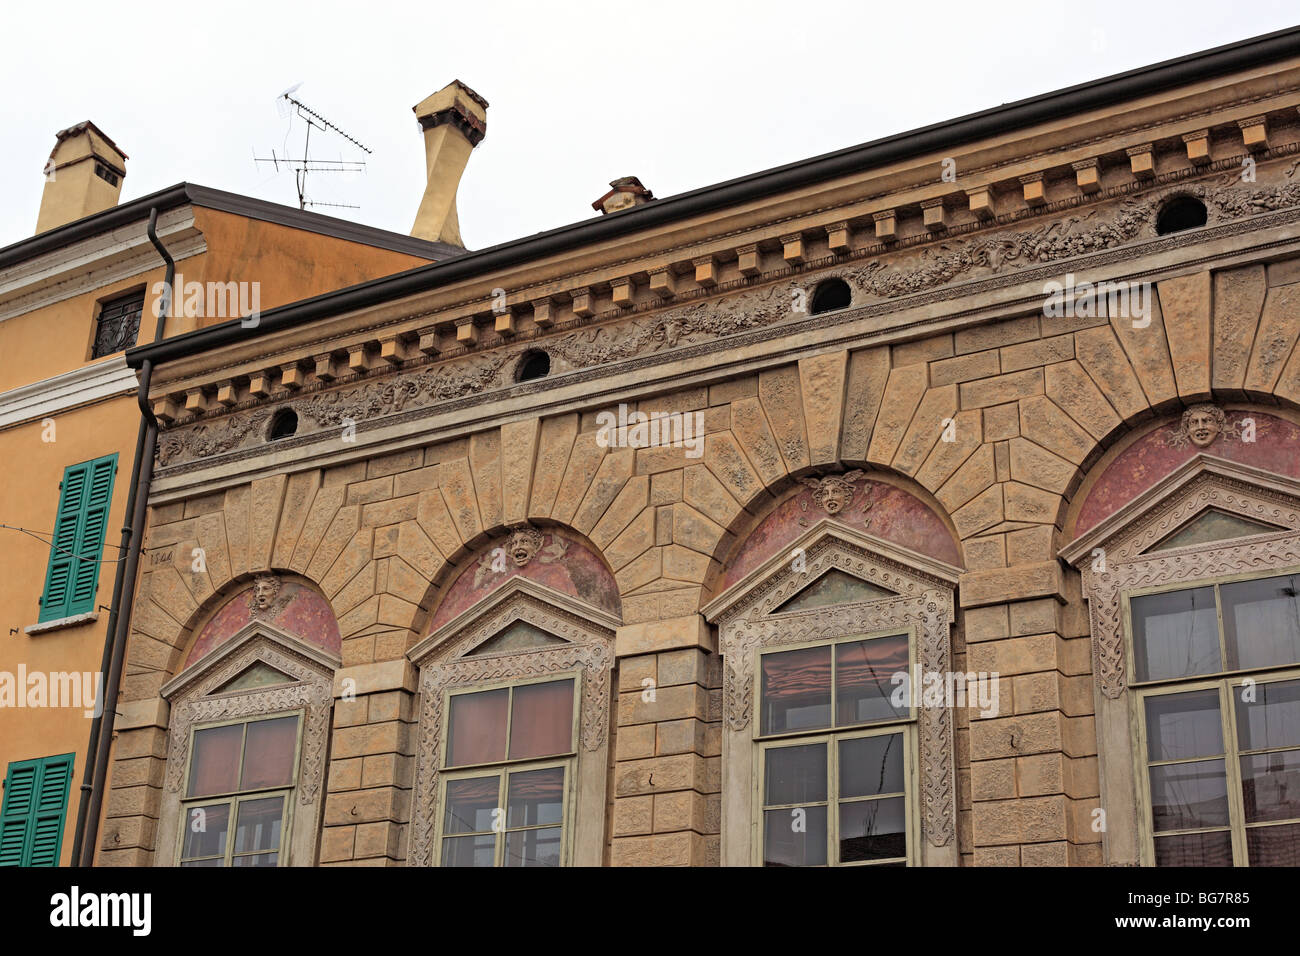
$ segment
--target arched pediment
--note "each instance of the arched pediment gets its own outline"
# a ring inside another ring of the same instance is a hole
[[[1107,564],[1138,560],[1156,554],[1174,556],[1185,553],[1195,554],[1221,545],[1263,541],[1300,532],[1300,481],[1201,452],[1065,547],[1060,554],[1071,564],[1091,563],[1094,550],[1104,551]],[[1217,540],[1213,535],[1179,546],[1177,535],[1188,531],[1214,513],[1223,516]]]
[[[620,620],[604,610],[526,578],[516,577],[437,629],[410,649],[407,656],[418,668],[433,663],[448,663],[468,657],[517,656],[518,649],[507,649],[494,654],[491,648],[484,647],[506,628],[517,622],[524,622],[568,644],[589,642],[595,640],[611,644]],[[549,649],[538,647],[540,653]]]
[[[790,548],[769,558],[702,609],[706,619],[722,626],[738,618],[754,619],[776,615],[829,613],[820,607],[806,611],[781,611],[788,602],[833,569],[875,588],[889,592],[896,598],[917,598],[936,586],[950,590],[957,584],[960,569],[882,540],[830,518],[823,518],[792,543]]]

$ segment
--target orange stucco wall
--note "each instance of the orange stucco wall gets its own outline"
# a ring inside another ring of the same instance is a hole
[[[195,220],[206,241],[208,251],[179,261],[176,268],[183,281],[259,281],[261,310],[423,264],[420,258],[195,206]],[[103,557],[117,559],[138,424],[135,396],[125,395],[53,414],[55,441],[45,442],[40,419],[0,429],[0,460],[6,463],[5,481],[0,483],[0,524],[30,529],[48,539],[53,528],[64,468],[117,451],[119,458]],[[20,663],[28,672],[99,671],[108,614],[106,610],[93,622],[30,637],[22,629],[38,621],[49,554],[48,544],[19,531],[0,530],[0,662],[0,671],[17,675]],[[0,393],[90,364],[98,303],[143,286],[148,292],[139,341],[151,341],[154,332],[153,287],[165,277],[161,262],[156,267],[94,290],[0,322]],[[76,756],[60,860],[69,863],[90,723],[81,708],[0,707],[0,775],[11,761],[74,752]],[[110,604],[116,564],[101,566],[96,604]],[[227,318],[169,318],[165,334],[172,335]]]

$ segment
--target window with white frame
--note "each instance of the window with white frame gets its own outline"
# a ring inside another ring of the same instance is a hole
[[[567,821],[577,745],[577,675],[563,679],[528,681],[483,689],[449,692],[449,718],[445,735],[442,800],[439,816],[438,858],[441,866],[558,866],[568,861]]]
[[[181,825],[179,864],[184,867],[243,866],[278,866],[284,862],[283,839],[290,825],[298,765],[301,713],[292,713],[250,720],[236,720],[193,727]]]
[[[845,865],[905,865],[908,861],[914,788],[911,784],[915,742],[913,708],[895,692],[911,673],[911,633],[885,633],[760,654],[758,741],[761,755],[760,788],[762,859],[765,866]]]
[[[1135,703],[1141,740],[1139,781],[1145,811],[1143,821],[1152,861],[1159,866],[1267,866],[1300,864],[1300,573],[1201,581],[1193,587],[1129,593],[1127,602],[1133,658]]]

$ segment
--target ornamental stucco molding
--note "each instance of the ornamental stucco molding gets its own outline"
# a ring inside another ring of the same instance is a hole
[[[676,359],[690,359],[716,351],[826,327],[827,323],[872,317],[1059,276],[1063,262],[1080,271],[1098,269],[1133,258],[1140,244],[1142,253],[1162,253],[1300,220],[1300,181],[1294,161],[1284,172],[1277,163],[1269,171],[1283,181],[1273,184],[1242,184],[1237,174],[1156,187],[1139,197],[1128,197],[1025,230],[980,231],[876,257],[866,266],[840,273],[856,288],[861,306],[830,316],[804,317],[791,311],[795,292],[809,282],[801,276],[733,294],[494,347],[489,351],[471,351],[431,364],[374,374],[331,388],[311,385],[295,395],[279,395],[251,407],[182,422],[161,433],[157,463],[168,474],[179,474],[218,456],[247,457],[262,449],[271,407],[292,407],[306,427],[282,446],[307,445],[349,421],[359,431],[413,420],[432,407],[451,412],[497,397],[533,394],[562,382],[577,383]],[[1207,203],[1209,223],[1199,230],[1158,237],[1154,233],[1155,211],[1173,195],[1192,195]],[[525,352],[541,348],[552,357],[552,377],[519,385],[512,374]]]
[[[577,671],[581,674],[578,735],[581,751],[592,755],[606,746],[610,717],[610,676],[614,661],[613,630],[595,623],[608,617],[594,608],[583,614],[571,599],[555,604],[549,590],[532,584],[518,587],[506,596],[493,595],[411,649],[409,656],[419,666],[420,712],[408,866],[432,865],[444,732],[446,694],[452,689]],[[525,621],[561,639],[563,643],[531,649],[475,654],[476,649],[516,621]]]
[[[786,567],[723,611],[718,619],[720,651],[723,659],[723,717],[730,732],[743,732],[751,725],[756,704],[755,663],[760,649],[845,637],[850,634],[899,628],[915,630],[921,673],[948,673],[951,668],[951,630],[954,614],[951,586],[866,550],[857,543],[839,538],[835,529],[824,526],[817,541],[806,549],[804,571]],[[955,751],[953,719],[950,707],[921,707],[918,716],[921,769],[921,804],[926,838],[933,847],[947,846],[955,837]],[[782,613],[775,610],[806,585],[834,567],[861,579],[897,592],[899,597],[848,605]]]

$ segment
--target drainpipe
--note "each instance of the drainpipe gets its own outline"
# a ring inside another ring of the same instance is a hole
[[[100,714],[92,723],[85,779],[73,854],[78,865],[91,866],[93,862],[113,734],[118,697],[132,610],[159,427],[148,400],[154,362],[146,358],[140,369],[137,399],[141,416],[127,505],[128,519],[122,531],[126,558],[118,565],[100,673],[106,673],[106,682],[101,694]],[[162,341],[166,319],[172,303],[175,263],[156,233],[158,209],[151,208],[147,236],[166,264],[165,285],[159,304],[154,343]]]

